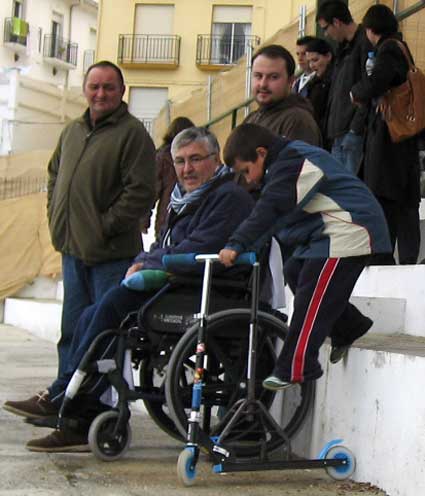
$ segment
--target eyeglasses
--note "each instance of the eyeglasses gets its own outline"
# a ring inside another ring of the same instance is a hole
[[[217,154],[214,152],[208,154],[204,156],[198,155],[194,155],[190,156],[186,159],[181,158],[177,158],[173,160],[174,166],[179,168],[184,167],[185,163],[187,163],[192,166],[196,166],[195,167],[208,158]]]

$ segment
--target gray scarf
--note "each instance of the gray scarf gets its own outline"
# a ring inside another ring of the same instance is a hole
[[[200,199],[203,195],[212,185],[218,178],[230,173],[231,173],[230,168],[225,165],[221,165],[217,170],[214,175],[210,180],[203,184],[198,188],[187,194],[178,182],[176,184],[171,194],[170,203],[169,207],[177,214],[181,213],[187,205],[194,203]]]

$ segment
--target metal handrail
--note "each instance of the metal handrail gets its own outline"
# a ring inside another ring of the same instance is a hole
[[[425,8],[425,0],[422,0],[418,2],[395,14],[396,17],[399,22],[409,17],[419,11]]]
[[[237,113],[240,109],[248,107],[254,100],[252,97],[235,107],[233,107],[229,110],[210,120],[203,126],[207,128],[213,125],[231,115],[232,115],[231,128],[232,129],[236,127],[237,119]]]

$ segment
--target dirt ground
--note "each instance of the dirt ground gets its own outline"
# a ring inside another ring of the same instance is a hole
[[[181,487],[176,476],[176,462],[182,446],[162,432],[147,415],[139,411],[134,412],[131,420],[133,439],[131,447],[125,458],[115,462],[101,462],[91,454],[38,454],[27,451],[24,446],[28,440],[48,433],[47,429],[40,429],[24,423],[22,419],[0,409],[0,495],[15,496],[166,496],[175,496],[195,494],[200,496],[222,494],[231,495],[292,496],[386,496],[383,492],[366,484],[333,481],[321,470],[280,471],[241,473],[218,475],[212,474],[211,465],[204,456],[198,464],[198,474],[195,487],[187,488]],[[52,344],[33,337],[24,331],[0,324],[0,360],[2,364],[2,373],[0,377],[0,405],[7,399],[24,399],[48,385],[55,375],[55,350]]]

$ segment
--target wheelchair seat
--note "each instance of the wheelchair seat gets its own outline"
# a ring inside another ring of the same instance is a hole
[[[199,312],[201,301],[201,288],[202,282],[200,278],[178,277],[173,277],[171,282],[164,291],[157,295],[139,310],[139,326],[149,332],[181,335],[196,322],[195,315]],[[233,308],[249,308],[249,292],[247,281],[231,281],[227,279],[216,279],[212,286],[209,313],[212,314],[222,310],[227,310]]]

